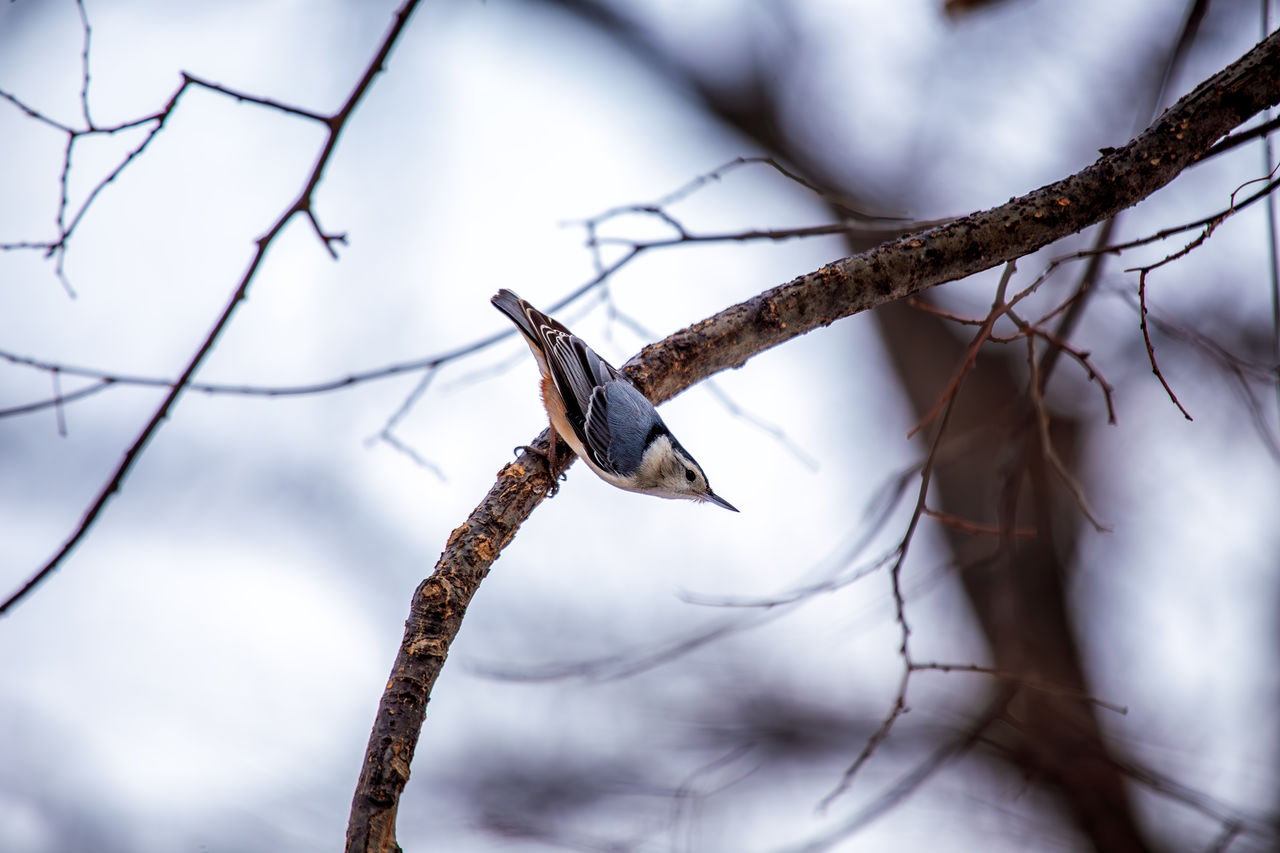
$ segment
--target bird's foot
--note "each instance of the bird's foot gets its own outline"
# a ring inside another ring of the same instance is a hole
[[[517,454],[527,452],[542,459],[552,479],[552,483],[547,493],[547,498],[554,497],[558,492],[560,482],[567,480],[567,472],[563,469],[557,470],[556,461],[551,453],[528,445],[521,445],[514,448],[513,452]]]

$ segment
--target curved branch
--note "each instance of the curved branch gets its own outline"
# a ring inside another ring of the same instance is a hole
[[[792,338],[842,318],[1005,263],[1105,219],[1147,197],[1202,157],[1216,141],[1258,112],[1280,101],[1280,34],[1273,34],[1236,62],[1201,84],[1128,145],[1111,151],[1080,172],[998,207],[896,240],[833,263],[723,311],[642,350],[623,369],[655,403],[669,399],[699,381]],[[471,598],[503,548],[552,484],[544,469],[527,454],[503,468],[486,498],[451,535],[434,571],[415,591],[404,636],[376,716],[352,806],[347,841],[347,851],[396,851],[395,818],[432,689]]]

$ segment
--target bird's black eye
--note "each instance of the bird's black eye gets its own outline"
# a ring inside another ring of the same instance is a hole
[[[688,482],[693,482],[696,478],[695,473],[690,469],[685,468],[685,477]]]

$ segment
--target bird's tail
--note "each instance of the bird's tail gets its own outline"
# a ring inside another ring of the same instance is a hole
[[[532,307],[512,291],[504,288],[499,290],[491,299],[492,304],[510,318],[520,331],[531,343],[538,344],[538,336],[528,313]]]
[[[510,290],[502,288],[491,299],[491,303],[510,318],[521,332],[538,351],[544,350],[544,336],[547,329],[572,337],[571,332],[557,321],[537,309]]]

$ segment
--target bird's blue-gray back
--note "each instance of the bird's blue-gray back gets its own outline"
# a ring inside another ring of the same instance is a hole
[[[626,475],[639,469],[645,449],[655,432],[666,432],[665,426],[648,400],[633,386],[622,378],[605,383],[593,390],[588,407],[585,430],[587,447],[601,466],[616,473]]]

